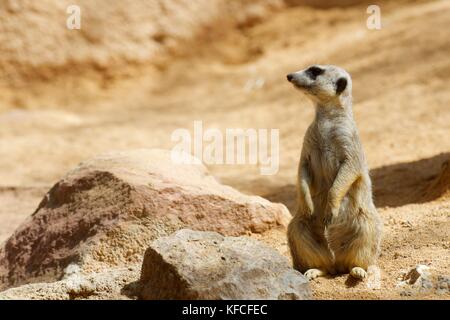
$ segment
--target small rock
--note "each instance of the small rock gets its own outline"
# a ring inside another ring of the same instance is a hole
[[[439,276],[437,286],[431,274],[430,267],[422,264],[417,265],[406,273],[405,271],[401,280],[397,285],[397,287],[405,289],[400,294],[409,296],[415,294],[424,293],[428,293],[434,289],[440,290],[441,286],[445,290],[447,283],[443,280],[441,285],[439,279],[444,279],[446,277]]]
[[[64,274],[63,279],[65,279],[78,275],[81,271],[81,269],[79,265],[72,263],[71,262],[64,270]]]
[[[450,293],[450,276],[438,276],[437,285],[437,293],[440,294],[445,294]]]
[[[429,279],[430,275],[429,269],[430,269],[428,266],[419,264],[414,268],[409,271],[405,276],[403,280],[408,282],[409,284],[414,285],[417,283],[419,283],[425,279]]]
[[[264,245],[253,239],[245,237],[224,237],[217,233],[194,231],[185,229],[177,232],[171,236],[160,238],[152,243],[145,253],[140,280],[141,291],[139,295],[141,299],[178,299],[182,300],[201,299],[312,299],[307,279],[299,272],[291,268],[289,261],[275,250]]]

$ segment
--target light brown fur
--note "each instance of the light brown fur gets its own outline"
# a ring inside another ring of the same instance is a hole
[[[348,273],[357,278],[363,279],[369,266],[375,264],[380,248],[382,224],[372,199],[371,182],[362,147],[352,112],[351,79],[347,72],[335,66],[315,66],[289,75],[287,79],[316,103],[316,117],[305,134],[298,172],[298,208],[288,228],[288,241],[295,268],[304,273],[310,279],[328,274]]]

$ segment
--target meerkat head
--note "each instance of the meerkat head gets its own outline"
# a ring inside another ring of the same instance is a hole
[[[299,89],[315,102],[320,104],[341,106],[345,104],[348,98],[351,98],[351,91],[352,85],[350,76],[344,69],[331,65],[313,65],[305,69],[287,75],[288,81],[292,83],[295,88]]]

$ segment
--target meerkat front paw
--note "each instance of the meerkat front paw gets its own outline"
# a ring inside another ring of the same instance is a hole
[[[310,196],[309,198],[307,198],[306,202],[307,208],[307,212],[310,216],[312,215],[314,211],[314,207],[313,202]]]
[[[325,215],[323,221],[323,222],[325,226],[330,224],[333,220],[337,218],[339,213],[339,208],[329,207],[328,207],[325,213]]]
[[[308,269],[304,274],[304,275],[308,280],[312,280],[318,277],[322,276],[326,274],[327,273],[319,269]]]
[[[299,199],[298,208],[300,212],[307,216],[311,216],[313,214],[314,210],[314,205],[309,191],[305,191],[303,188],[301,195]]]
[[[351,269],[350,274],[352,277],[357,279],[361,280],[367,277],[367,273],[363,268],[359,267],[355,267]]]
[[[297,209],[297,212],[302,213],[300,214],[306,217],[310,217],[313,215],[314,209],[312,202],[309,203],[309,202],[305,200],[304,202],[300,202]]]

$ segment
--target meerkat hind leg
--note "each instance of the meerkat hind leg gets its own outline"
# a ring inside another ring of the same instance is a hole
[[[367,273],[363,268],[359,267],[353,267],[350,272],[350,275],[354,278],[362,280],[362,279],[366,278],[367,274]]]
[[[320,269],[318,269],[312,268],[314,269],[310,269],[305,272],[304,275],[308,280],[312,280],[318,277],[324,276],[328,273],[327,272]]]

